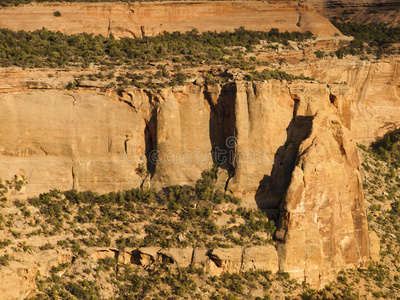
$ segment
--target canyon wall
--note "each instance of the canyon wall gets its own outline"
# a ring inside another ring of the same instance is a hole
[[[400,124],[399,118],[400,110],[400,59],[397,55],[377,61],[357,60],[356,58],[352,58],[341,60],[334,58],[326,58],[310,62],[284,66],[285,71],[298,75],[302,73],[306,76],[312,77],[319,81],[324,82],[333,87],[340,86],[340,90],[334,93],[341,94],[343,98],[341,111],[346,114],[347,120],[345,124],[350,130],[357,143],[361,143],[367,145],[379,138],[389,131],[398,128]]]
[[[273,267],[318,288],[332,280],[341,268],[366,266],[370,257],[365,210],[356,142],[367,144],[399,125],[399,58],[392,58],[376,62],[324,58],[281,67],[288,72],[312,77],[319,81],[279,81],[253,82],[235,81],[220,85],[189,84],[157,91],[131,88],[119,93],[93,86],[71,90],[64,90],[65,85],[50,77],[36,81],[30,71],[5,72],[0,80],[0,121],[5,125],[0,130],[0,179],[25,178],[26,184],[21,191],[15,192],[14,197],[33,196],[53,188],[87,190],[105,192],[136,187],[160,188],[171,185],[193,185],[203,172],[215,163],[220,163],[217,187],[243,199],[243,206],[263,209],[280,223],[276,234],[278,262]],[[152,36],[164,31],[211,30],[232,30],[241,26],[256,30],[268,30],[273,27],[283,30],[311,31],[318,36],[332,36],[340,33],[309,5],[293,3],[246,2],[162,3],[109,4],[95,3],[34,4],[0,10],[0,28],[33,30],[45,27],[71,34],[84,31],[107,36],[112,34],[118,38]],[[216,251],[213,257],[220,260],[224,253]],[[232,261],[239,258],[229,254],[227,260]],[[60,18],[53,15],[54,11],[61,11]]]
[[[346,21],[358,23],[380,23],[382,22],[390,26],[400,26],[400,17],[398,13],[400,6],[399,1],[393,0],[307,0],[307,2],[313,5],[317,10],[321,14],[329,19],[336,17],[338,18],[342,18]]]
[[[332,107],[325,110],[319,110],[310,117],[296,116],[292,133],[303,132],[306,127],[309,135],[300,143],[297,153],[297,157],[293,159],[293,150],[290,145],[298,145],[298,139],[293,135],[289,138],[282,160],[284,170],[286,160],[295,160],[294,167],[281,205],[279,230],[275,237],[283,242],[277,246],[280,250],[280,269],[290,273],[293,277],[302,278],[312,286],[322,286],[336,277],[337,271],[350,265],[363,267],[367,266],[370,255],[369,248],[369,241],[360,170],[360,164],[357,148],[348,129],[344,126]],[[277,174],[281,173],[278,168]]]
[[[231,31],[242,26],[249,30],[269,30],[275,27],[282,31],[310,31],[319,36],[332,36],[340,33],[329,21],[317,13],[315,9],[308,4],[277,2],[243,1],[228,2],[222,1],[216,2],[171,2],[127,3],[35,3],[28,5],[0,9],[0,28],[7,28],[13,30],[36,30],[44,27],[50,30],[71,34],[85,32],[107,36],[111,34],[118,38],[123,37],[132,37],[153,36],[166,31],[170,32],[179,31],[183,32],[195,29],[201,32],[206,31]],[[54,17],[54,11],[59,11],[62,16]]]
[[[355,144],[345,124],[349,124],[348,88],[338,85],[328,88],[325,84],[301,81],[289,82],[273,80],[267,82],[233,82],[222,85],[202,86],[191,84],[175,88],[166,88],[156,92],[134,89],[119,93],[85,89],[69,91],[52,88],[5,92],[0,95],[0,120],[7,125],[0,130],[1,149],[0,162],[0,179],[24,175],[27,183],[19,195],[35,195],[53,188],[87,190],[102,192],[141,186],[158,188],[176,184],[191,184],[216,162],[221,164],[217,185],[232,194],[243,198],[244,206],[263,209],[279,218],[278,241],[279,269],[316,287],[320,287],[329,282],[342,267],[366,265],[369,257],[369,247],[363,195],[359,171],[360,164]]]
[[[92,189],[102,192],[146,184],[157,187],[179,184],[191,184],[200,177],[202,171],[217,162],[222,168],[218,183],[220,187],[248,200],[246,205],[255,207],[254,196],[257,192],[261,196],[260,182],[270,175],[277,159],[278,151],[287,141],[297,102],[305,106],[309,116],[331,104],[332,90],[322,84],[297,82],[289,84],[285,81],[275,81],[261,83],[235,82],[220,86],[200,86],[191,84],[178,88],[165,88],[156,93],[146,90],[132,89],[122,93],[93,91],[82,89],[73,91],[54,89],[30,89],[22,91],[0,93],[0,120],[8,126],[0,131],[1,147],[1,178],[10,178],[16,175],[24,175],[29,183],[24,192],[29,195],[34,195],[52,188],[68,189],[75,188],[81,190]],[[347,122],[348,106],[340,113],[340,107],[345,106],[347,88],[336,86],[338,114]],[[149,174],[139,174],[137,169],[142,166],[147,168]],[[302,133],[299,142],[307,135]]]

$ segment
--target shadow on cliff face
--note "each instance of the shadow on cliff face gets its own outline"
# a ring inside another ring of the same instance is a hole
[[[209,135],[212,147],[211,151],[212,153],[213,163],[218,163],[221,169],[226,170],[228,174],[228,178],[225,187],[226,191],[229,180],[234,174],[234,165],[236,141],[235,134],[235,108],[236,86],[235,84],[227,84],[222,86],[220,90],[215,86],[209,86],[204,90],[204,95],[210,106]]]
[[[152,178],[155,172],[156,166],[157,156],[156,158],[157,140],[157,115],[156,110],[153,110],[150,119],[146,124],[145,131],[144,129],[145,145],[146,167],[147,170]]]
[[[308,137],[312,126],[313,116],[294,116],[286,130],[287,132],[287,138],[285,144],[278,148],[278,149],[274,156],[274,163],[271,175],[265,175],[261,181],[255,195],[255,199],[258,207],[266,211],[267,214],[270,218],[277,219],[279,215],[279,207],[285,195],[286,191],[290,184],[292,173],[296,163],[299,147],[302,141]]]

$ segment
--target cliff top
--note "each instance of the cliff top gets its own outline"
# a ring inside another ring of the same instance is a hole
[[[304,32],[309,31],[318,36],[329,36],[340,35],[339,31],[326,19],[317,13],[311,5],[294,2],[279,1],[275,2],[243,1],[234,2],[226,1],[217,1],[215,2],[171,2],[117,3],[34,3],[22,6],[5,8],[0,10],[0,28],[8,28],[14,30],[35,30],[45,27],[53,31],[60,31],[67,34],[72,34],[84,32],[108,36],[112,34],[116,37],[132,37],[155,36],[165,31],[172,32],[177,31],[184,32],[196,29],[201,32],[208,31],[231,31],[242,26],[249,30],[268,31],[274,27],[282,31],[297,31]]]

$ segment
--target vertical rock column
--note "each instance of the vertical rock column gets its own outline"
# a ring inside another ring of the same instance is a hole
[[[319,288],[331,281],[340,269],[351,266],[364,266],[368,263],[369,253],[369,244],[366,217],[360,172],[360,162],[356,146],[349,131],[342,123],[337,113],[337,109],[332,105],[315,113],[309,135],[300,145],[295,165],[288,188],[282,203],[278,230],[276,237],[281,242],[278,247],[280,259],[280,271],[288,272],[295,278],[303,279],[314,288]]]

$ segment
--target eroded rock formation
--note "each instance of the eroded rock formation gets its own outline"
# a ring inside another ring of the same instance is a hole
[[[369,243],[361,181],[359,171],[360,164],[355,144],[347,127],[351,123],[349,97],[349,89],[341,85],[329,86],[314,82],[296,81],[292,83],[273,80],[269,82],[232,82],[222,86],[202,86],[190,84],[175,89],[167,88],[156,92],[135,89],[117,94],[92,91],[32,90],[28,92],[11,92],[0,95],[0,119],[10,125],[11,131],[1,130],[0,137],[2,141],[0,177],[9,178],[15,175],[25,175],[28,182],[23,194],[36,194],[52,188],[108,191],[136,186],[160,187],[177,184],[193,184],[200,176],[202,172],[216,162],[222,163],[217,184],[228,192],[244,199],[244,206],[264,209],[272,216],[279,219],[277,238],[280,242],[277,255],[271,255],[265,264],[275,270],[285,271],[317,288],[330,281],[340,269],[349,266],[365,266],[369,258]],[[222,272],[224,266],[231,271],[255,268],[262,261],[242,260],[243,250],[212,250],[206,255],[215,263],[205,268],[211,273]],[[189,254],[179,253],[179,259],[167,251],[157,252],[157,258],[146,250],[140,250],[133,260],[147,267],[157,260],[186,265],[192,258]],[[205,264],[204,255],[196,252],[193,256],[201,258],[193,264]],[[138,172],[141,168],[147,168],[148,173]]]
[[[282,31],[310,31],[319,36],[332,36],[340,33],[329,21],[317,13],[311,5],[294,3],[278,2],[240,1],[236,2],[220,1],[213,2],[159,2],[122,4],[108,3],[46,3],[0,9],[0,28],[8,28],[14,30],[35,30],[44,27],[50,30],[71,34],[86,32],[108,36],[112,34],[116,37],[132,37],[153,36],[163,32],[188,31],[195,29],[199,31],[219,31],[232,30],[244,25],[247,30],[269,30],[276,27]],[[58,17],[53,16],[55,11],[59,11],[62,15]]]
[[[344,127],[336,114],[332,111],[326,111],[318,110],[309,121],[311,126],[307,127],[308,133],[306,138],[300,144],[288,187],[285,193],[281,206],[279,230],[276,235],[283,243],[279,245],[280,253],[280,268],[299,278],[304,278],[306,282],[314,286],[322,286],[334,278],[338,270],[350,265],[359,266],[366,266],[370,257],[369,250],[369,242],[361,179],[359,168],[360,164],[357,149],[348,129]],[[291,143],[296,144],[296,141],[288,140],[287,149]],[[295,118],[294,126],[300,126]]]
[[[341,115],[345,117],[343,124],[350,130],[352,135],[358,143],[362,143],[367,145],[379,138],[383,137],[388,131],[396,129],[400,125],[398,117],[399,113],[400,87],[400,61],[398,56],[389,57],[375,62],[369,61],[360,61],[353,59],[348,60],[328,59],[319,60],[314,62],[294,65],[287,65],[284,67],[287,72],[298,74],[303,73],[305,75],[330,84],[332,90],[332,94],[341,99],[338,102],[338,107]]]

